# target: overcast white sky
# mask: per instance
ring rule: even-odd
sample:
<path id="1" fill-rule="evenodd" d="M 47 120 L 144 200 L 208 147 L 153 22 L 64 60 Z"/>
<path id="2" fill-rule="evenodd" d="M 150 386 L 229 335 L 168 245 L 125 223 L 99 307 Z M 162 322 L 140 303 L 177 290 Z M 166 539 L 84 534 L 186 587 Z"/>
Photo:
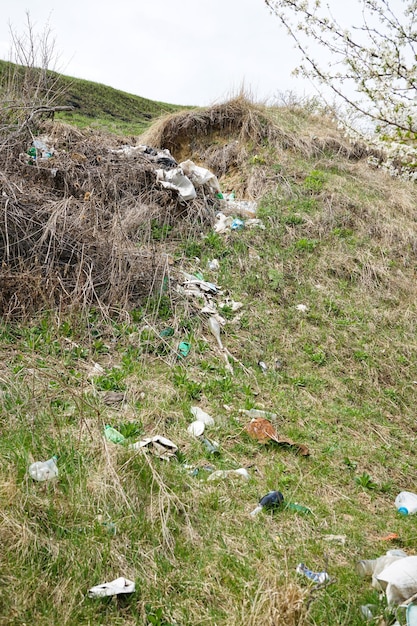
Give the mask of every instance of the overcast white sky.
<path id="1" fill-rule="evenodd" d="M 64 3 L 53 0 L 3 0 L 0 22 L 0 58 L 8 61 L 11 47 L 10 24 L 15 32 L 22 33 L 25 28 L 25 10 L 29 11 L 31 22 L 40 33 L 48 21 L 56 41 L 56 50 L 61 54 L 56 69 L 65 74 L 98 82 L 141 96 L 176 104 L 209 105 L 215 101 L 222 100 L 237 92 L 243 83 L 258 99 L 273 98 L 279 91 L 296 90 L 303 94 L 305 88 L 290 74 L 296 63 L 295 51 L 275 17 L 271 16 L 263 0 L 148 0 L 72 0 Z"/>
<path id="2" fill-rule="evenodd" d="M 48 22 L 56 42 L 56 50 L 60 56 L 55 68 L 63 74 L 99 82 L 141 96 L 174 104 L 207 105 L 226 99 L 237 92 L 243 84 L 258 100 L 273 99 L 281 92 L 292 91 L 301 96 L 314 92 L 312 85 L 292 76 L 291 72 L 300 60 L 292 43 L 280 25 L 278 19 L 270 14 L 263 0 L 135 0 L 71 0 L 66 3 L 48 0 L 3 0 L 0 22 L 0 58 L 9 60 L 11 47 L 10 26 L 19 34 L 24 32 L 27 10 L 36 32 L 41 32 Z M 351 3 L 340 0 L 330 0 L 331 5 L 344 5 L 347 16 L 351 10 Z"/>

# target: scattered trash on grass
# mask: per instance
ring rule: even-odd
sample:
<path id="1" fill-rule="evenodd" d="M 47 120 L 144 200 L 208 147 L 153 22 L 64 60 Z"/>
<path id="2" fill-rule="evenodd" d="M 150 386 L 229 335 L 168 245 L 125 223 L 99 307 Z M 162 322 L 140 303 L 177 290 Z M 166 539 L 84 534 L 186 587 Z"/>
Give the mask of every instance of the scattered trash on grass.
<path id="1" fill-rule="evenodd" d="M 239 217 L 250 218 L 248 219 L 255 218 L 257 208 L 257 203 L 254 201 L 237 201 L 232 198 L 225 198 L 226 202 L 221 205 L 223 215 L 238 215 Z"/>
<path id="2" fill-rule="evenodd" d="M 154 435 L 156 436 L 150 438 L 146 438 L 140 441 L 130 445 L 131 449 L 139 450 L 144 449 L 149 450 L 153 454 L 164 460 L 168 460 L 174 456 L 178 450 L 177 445 L 167 438 L 159 435 Z"/>
<path id="3" fill-rule="evenodd" d="M 267 364 L 263 361 L 258 361 L 258 365 L 264 374 L 267 372 L 268 368 Z"/>
<path id="4" fill-rule="evenodd" d="M 377 575 L 377 579 L 380 586 L 386 595 L 388 605 L 397 605 L 406 601 L 417 593 L 417 556 L 408 556 L 392 563 Z"/>
<path id="5" fill-rule="evenodd" d="M 271 441 L 273 441 L 280 445 L 286 445 L 292 447 L 297 448 L 300 454 L 304 456 L 309 456 L 309 451 L 306 445 L 293 442 L 291 439 L 278 435 L 272 423 L 261 417 L 253 418 L 244 428 L 251 438 L 255 439 L 260 443 L 265 444 Z"/>
<path id="6" fill-rule="evenodd" d="M 217 177 L 209 170 L 200 166 L 197 166 L 191 159 L 180 163 L 183 173 L 191 180 L 195 187 L 205 187 L 211 194 L 215 195 L 220 192 L 220 186 Z"/>
<path id="7" fill-rule="evenodd" d="M 235 231 L 243 230 L 245 226 L 245 222 L 239 218 L 234 218 L 230 226 L 231 230 L 237 230 Z"/>
<path id="8" fill-rule="evenodd" d="M 98 598 L 117 595 L 122 594 L 133 593 L 135 590 L 135 582 L 129 580 L 123 577 L 121 577 L 109 582 L 104 583 L 93 587 L 88 590 L 88 597 L 93 598 Z"/>
<path id="9" fill-rule="evenodd" d="M 239 409 L 239 413 L 243 414 L 251 418 L 268 418 L 272 420 L 276 419 L 278 417 L 277 414 L 272 412 L 259 409 L 255 409 L 253 408 L 248 410 L 244 409 Z"/>
<path id="10" fill-rule="evenodd" d="M 363 617 L 367 620 L 372 620 L 377 616 L 380 609 L 378 605 L 372 604 L 368 604 L 366 605 L 362 605 L 360 608 Z"/>
<path id="11" fill-rule="evenodd" d="M 208 321 L 209 328 L 215 338 L 219 348 L 223 355 L 226 363 L 226 369 L 233 374 L 233 369 L 228 360 L 228 356 L 231 356 L 228 350 L 223 346 L 222 341 L 220 335 L 220 325 L 215 316 L 211 316 Z"/>
<path id="12" fill-rule="evenodd" d="M 211 441 L 204 437 L 200 437 L 201 442 L 209 453 L 214 456 L 220 456 L 219 444 L 217 442 Z"/>
<path id="13" fill-rule="evenodd" d="M 299 304 L 295 307 L 297 311 L 304 312 L 304 313 L 308 311 L 308 306 L 304 304 Z"/>
<path id="14" fill-rule="evenodd" d="M 290 510 L 299 513 L 306 514 L 310 514 L 312 513 L 311 509 L 303 505 L 296 503 L 289 502 L 285 502 L 284 505 L 284 510 Z"/>
<path id="15" fill-rule="evenodd" d="M 403 515 L 415 514 L 417 511 L 417 495 L 411 492 L 403 491 L 398 494 L 395 500 L 395 505 L 399 513 Z"/>
<path id="16" fill-rule="evenodd" d="M 178 357 L 179 359 L 187 357 L 191 349 L 191 345 L 189 342 L 183 341 L 181 342 L 180 342 L 177 349 L 178 353 Z"/>
<path id="17" fill-rule="evenodd" d="M 195 418 L 198 421 L 202 422 L 207 426 L 211 426 L 215 424 L 215 420 L 207 413 L 200 408 L 201 407 L 193 406 L 190 410 L 192 414 Z"/>
<path id="18" fill-rule="evenodd" d="M 324 584 L 330 580 L 328 573 L 324 571 L 322 572 L 313 572 L 302 563 L 299 563 L 296 568 L 296 572 L 303 575 L 317 584 Z"/>
<path id="19" fill-rule="evenodd" d="M 214 225 L 214 232 L 221 234 L 229 230 L 232 223 L 233 223 L 233 219 L 232 216 L 227 216 L 220 212 L 216 216 L 217 221 Z"/>
<path id="20" fill-rule="evenodd" d="M 176 190 L 181 198 L 185 201 L 192 200 L 197 196 L 194 186 L 188 177 L 184 175 L 181 167 L 167 170 L 165 169 L 160 169 L 156 170 L 157 179 L 164 188 Z"/>
<path id="21" fill-rule="evenodd" d="M 360 576 L 372 576 L 372 587 L 385 592 L 387 599 L 388 605 L 399 604 L 407 600 L 417 592 L 417 556 L 409 556 L 401 549 L 389 550 L 385 554 L 376 559 L 360 560 L 356 566 L 356 571 Z"/>
<path id="22" fill-rule="evenodd" d="M 107 440 L 112 442 L 116 444 L 120 444 L 125 442 L 125 437 L 117 430 L 109 425 L 106 425 L 104 431 L 104 435 Z"/>
<path id="23" fill-rule="evenodd" d="M 236 312 L 241 309 L 244 305 L 242 302 L 233 301 L 231 298 L 225 298 L 225 300 L 224 301 L 219 303 L 219 307 L 221 310 L 227 308 L 232 312 Z"/>
<path id="24" fill-rule="evenodd" d="M 28 472 L 31 478 L 39 482 L 46 481 L 53 478 L 58 476 L 58 468 L 56 462 L 58 457 L 54 456 L 46 461 L 39 461 L 31 464 L 28 469 Z"/>
<path id="25" fill-rule="evenodd" d="M 174 335 L 174 329 L 171 327 L 167 327 L 160 332 L 159 335 L 162 338 L 166 338 L 170 337 Z"/>
<path id="26" fill-rule="evenodd" d="M 399 535 L 397 533 L 393 532 L 392 532 L 382 537 L 377 537 L 376 539 L 380 541 L 394 541 L 398 539 L 399 539 Z"/>
<path id="27" fill-rule="evenodd" d="M 243 478 L 245 480 L 249 480 L 250 476 L 248 472 L 245 468 L 238 468 L 240 469 L 222 470 L 218 470 L 213 472 L 207 479 L 209 481 L 213 481 L 221 479 L 237 477 Z"/>
<path id="28" fill-rule="evenodd" d="M 251 511 L 250 516 L 255 516 L 256 515 L 265 508 L 267 510 L 275 510 L 279 508 L 284 501 L 284 497 L 282 493 L 278 491 L 269 492 L 259 500 L 259 504 Z"/>
<path id="29" fill-rule="evenodd" d="M 188 433 L 195 437 L 199 437 L 204 433 L 205 427 L 205 423 L 201 421 L 195 420 L 197 421 L 194 421 L 189 425 L 187 429 Z"/>
<path id="30" fill-rule="evenodd" d="M 220 264 L 218 260 L 216 259 L 212 259 L 212 260 L 208 262 L 208 267 L 211 271 L 215 271 L 219 270 L 220 266 Z"/>

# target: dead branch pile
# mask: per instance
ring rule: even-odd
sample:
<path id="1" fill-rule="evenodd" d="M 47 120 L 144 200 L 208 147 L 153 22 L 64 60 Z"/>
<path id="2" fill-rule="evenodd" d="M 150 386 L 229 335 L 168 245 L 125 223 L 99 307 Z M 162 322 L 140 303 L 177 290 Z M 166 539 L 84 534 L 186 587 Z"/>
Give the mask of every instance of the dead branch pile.
<path id="1" fill-rule="evenodd" d="M 52 157 L 31 159 L 27 152 L 31 144 L 26 141 L 0 152 L 0 252 L 2 263 L 0 270 L 0 314 L 14 316 L 27 314 L 41 307 L 97 306 L 107 310 L 137 305 L 161 280 L 166 260 L 166 250 L 151 239 L 152 226 L 170 226 L 178 230 L 195 228 L 197 224 L 214 220 L 213 200 L 198 192 L 194 200 L 184 202 L 175 190 L 165 189 L 157 182 L 156 169 L 162 167 L 152 155 L 136 152 L 132 155 L 120 150 L 122 141 L 88 131 L 83 132 L 59 123 L 48 122 L 41 128 L 54 152 Z"/>

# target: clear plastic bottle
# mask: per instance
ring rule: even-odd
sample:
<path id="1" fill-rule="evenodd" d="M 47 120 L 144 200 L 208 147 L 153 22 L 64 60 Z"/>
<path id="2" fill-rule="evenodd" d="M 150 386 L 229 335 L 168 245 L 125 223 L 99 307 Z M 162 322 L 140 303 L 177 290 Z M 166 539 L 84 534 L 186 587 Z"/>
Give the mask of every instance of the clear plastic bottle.
<path id="1" fill-rule="evenodd" d="M 411 492 L 404 491 L 399 493 L 395 500 L 395 505 L 399 513 L 404 515 L 415 514 L 417 511 L 417 495 Z"/>
<path id="2" fill-rule="evenodd" d="M 31 477 L 32 478 L 37 481 L 45 481 L 58 476 L 58 468 L 56 464 L 57 458 L 58 457 L 54 456 L 52 458 L 45 461 L 40 461 L 33 463 L 29 466 L 28 472 Z"/>

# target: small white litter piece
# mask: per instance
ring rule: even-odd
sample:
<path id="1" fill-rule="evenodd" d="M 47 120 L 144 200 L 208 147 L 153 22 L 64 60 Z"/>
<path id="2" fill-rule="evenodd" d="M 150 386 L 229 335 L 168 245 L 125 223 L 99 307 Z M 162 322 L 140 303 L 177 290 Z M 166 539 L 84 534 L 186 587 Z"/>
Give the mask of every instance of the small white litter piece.
<path id="1" fill-rule="evenodd" d="M 88 597 L 93 598 L 98 598 L 117 595 L 122 594 L 133 593 L 135 590 L 135 582 L 129 580 L 123 577 L 121 577 L 112 581 L 97 585 L 93 587 L 88 590 Z"/>
<path id="2" fill-rule="evenodd" d="M 189 425 L 187 429 L 188 433 L 195 437 L 199 437 L 203 434 L 205 429 L 205 424 L 201 421 L 196 421 L 198 420 L 194 421 Z"/>
<path id="3" fill-rule="evenodd" d="M 308 306 L 304 304 L 299 304 L 295 307 L 297 311 L 304 312 L 304 313 L 308 311 Z"/>
<path id="4" fill-rule="evenodd" d="M 217 470 L 210 474 L 207 480 L 209 481 L 213 481 L 227 478 L 238 477 L 242 478 L 245 480 L 249 480 L 250 476 L 245 468 L 238 468 L 240 469 L 224 470 Z"/>
<path id="5" fill-rule="evenodd" d="M 215 424 L 215 420 L 207 413 L 200 408 L 201 407 L 193 406 L 190 410 L 192 414 L 195 418 L 196 420 L 201 422 L 208 426 L 211 426 Z"/>
<path id="6" fill-rule="evenodd" d="M 129 448 L 138 450 L 142 449 L 149 450 L 156 456 L 164 460 L 168 460 L 175 455 L 178 450 L 177 445 L 167 438 L 160 435 L 156 435 L 153 437 L 147 438 L 137 442 L 133 444 Z"/>

